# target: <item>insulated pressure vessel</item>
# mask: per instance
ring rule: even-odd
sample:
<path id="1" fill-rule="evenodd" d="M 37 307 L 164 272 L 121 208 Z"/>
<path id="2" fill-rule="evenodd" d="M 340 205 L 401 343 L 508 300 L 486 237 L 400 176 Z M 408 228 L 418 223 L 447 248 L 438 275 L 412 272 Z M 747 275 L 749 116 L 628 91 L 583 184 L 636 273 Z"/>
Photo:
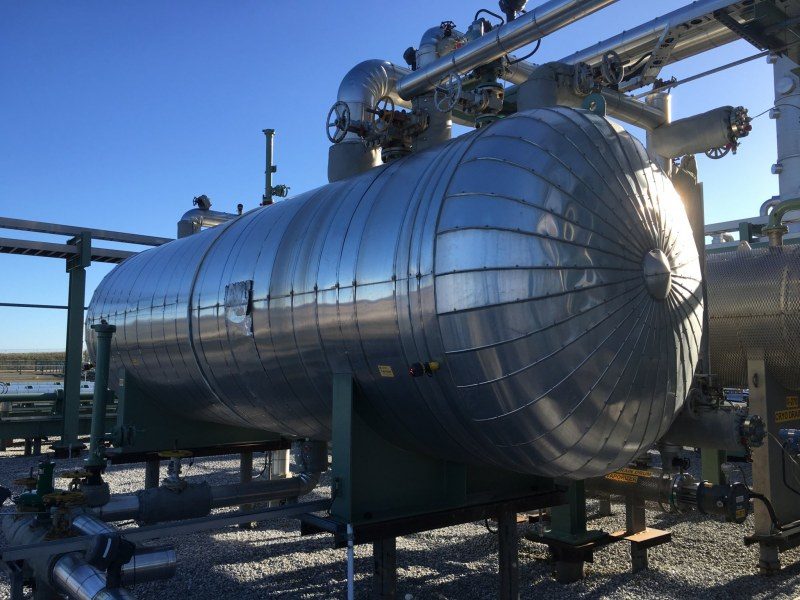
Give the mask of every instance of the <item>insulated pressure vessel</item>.
<path id="1" fill-rule="evenodd" d="M 703 310 L 699 263 L 689 223 L 675 189 L 635 138 L 605 119 L 580 109 L 556 108 L 522 112 L 433 148 L 243 215 L 231 222 L 132 256 L 108 274 L 96 290 L 88 312 L 87 326 L 104 319 L 118 327 L 112 345 L 112 368 L 122 367 L 162 407 L 186 418 L 253 427 L 301 438 L 331 438 L 332 373 L 352 373 L 370 424 L 396 444 L 442 458 L 546 476 L 594 477 L 624 466 L 666 432 L 684 400 L 697 360 Z M 87 329 L 90 352 L 94 334 Z"/>
<path id="2" fill-rule="evenodd" d="M 747 361 L 748 351 L 762 349 L 768 375 L 788 391 L 800 391 L 800 347 L 797 342 L 800 337 L 800 246 L 783 246 L 782 247 L 748 248 L 708 255 L 706 273 L 708 292 L 710 369 L 722 386 L 749 388 Z"/>

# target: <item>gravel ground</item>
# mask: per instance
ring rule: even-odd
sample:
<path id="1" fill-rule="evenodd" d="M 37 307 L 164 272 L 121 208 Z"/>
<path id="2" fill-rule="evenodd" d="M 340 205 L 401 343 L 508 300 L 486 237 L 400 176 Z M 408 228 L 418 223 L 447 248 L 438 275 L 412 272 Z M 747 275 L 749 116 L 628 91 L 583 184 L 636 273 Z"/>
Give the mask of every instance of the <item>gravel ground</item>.
<path id="1" fill-rule="evenodd" d="M 756 575 L 757 549 L 744 547 L 742 537 L 752 529 L 752 517 L 742 526 L 722 523 L 697 515 L 672 515 L 648 510 L 648 525 L 673 531 L 673 542 L 650 550 L 650 570 L 631 575 L 627 543 L 617 543 L 595 553 L 595 563 L 586 565 L 586 579 L 570 585 L 557 584 L 552 579 L 545 546 L 522 539 L 520 550 L 521 598 L 605 598 L 630 599 L 667 598 L 682 599 L 702 596 L 704 600 L 743 598 L 800 598 L 800 550 L 783 553 L 784 571 L 770 579 Z M 342 598 L 345 584 L 345 550 L 332 548 L 331 537 L 322 535 L 300 538 L 296 520 L 279 520 L 248 530 L 234 528 L 157 541 L 175 543 L 179 559 L 178 573 L 172 580 L 137 586 L 134 591 L 139 599 L 191 598 L 198 600 L 265 598 Z M 480 522 L 398 538 L 398 597 L 408 599 L 491 599 L 496 597 L 497 540 Z M 215 457 L 196 460 L 186 473 L 187 480 L 216 484 L 238 480 L 238 458 Z M 107 477 L 114 493 L 132 492 L 141 487 L 145 472 L 141 465 L 112 466 Z M 38 459 L 22 457 L 20 447 L 0 454 L 0 484 L 25 475 Z M 371 581 L 371 546 L 356 548 L 357 597 L 368 598 Z M 614 503 L 614 516 L 591 520 L 590 528 L 612 531 L 624 528 L 624 508 Z M 322 485 L 308 499 L 329 495 L 329 481 L 323 478 Z M 0 598 L 8 598 L 8 581 L 0 578 Z M 63 461 L 57 470 L 78 467 L 81 460 Z"/>

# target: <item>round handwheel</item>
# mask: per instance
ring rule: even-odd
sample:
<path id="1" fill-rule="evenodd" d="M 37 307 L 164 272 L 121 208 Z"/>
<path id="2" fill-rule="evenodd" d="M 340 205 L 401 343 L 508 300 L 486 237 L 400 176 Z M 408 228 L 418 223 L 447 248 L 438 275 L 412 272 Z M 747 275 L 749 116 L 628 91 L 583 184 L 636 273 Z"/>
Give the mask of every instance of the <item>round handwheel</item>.
<path id="1" fill-rule="evenodd" d="M 452 73 L 442 79 L 439 84 L 435 87 L 434 94 L 434 104 L 437 110 L 441 112 L 451 112 L 455 107 L 462 93 L 462 81 L 460 76 L 456 73 Z"/>
<path id="2" fill-rule="evenodd" d="M 720 159 L 727 155 L 731 149 L 731 145 L 724 146 L 710 149 L 705 152 L 706 156 L 710 158 L 715 160 Z"/>
<path id="3" fill-rule="evenodd" d="M 610 85 L 617 85 L 622 82 L 625 74 L 624 66 L 618 53 L 613 50 L 609 50 L 603 55 L 601 63 L 601 73 L 605 81 Z"/>
<path id="4" fill-rule="evenodd" d="M 326 121 L 326 134 L 329 140 L 334 144 L 342 141 L 347 133 L 351 122 L 351 115 L 349 107 L 344 101 L 338 101 L 330 108 Z"/>
<path id="5" fill-rule="evenodd" d="M 158 457 L 171 459 L 174 458 L 187 458 L 192 456 L 194 454 L 190 451 L 186 450 L 168 450 L 166 451 L 162 451 L 158 453 Z"/>
<path id="6" fill-rule="evenodd" d="M 376 103 L 373 110 L 372 130 L 376 133 L 381 134 L 387 131 L 390 125 L 395 109 L 395 104 L 391 97 L 387 96 L 382 96 Z"/>

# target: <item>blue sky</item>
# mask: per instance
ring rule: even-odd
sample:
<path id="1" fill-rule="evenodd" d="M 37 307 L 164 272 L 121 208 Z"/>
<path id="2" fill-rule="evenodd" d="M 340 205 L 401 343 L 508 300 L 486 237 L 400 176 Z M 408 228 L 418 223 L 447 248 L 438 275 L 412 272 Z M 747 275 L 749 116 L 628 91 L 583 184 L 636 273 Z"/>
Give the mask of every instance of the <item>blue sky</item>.
<path id="1" fill-rule="evenodd" d="M 232 211 L 239 202 L 252 209 L 263 192 L 263 127 L 276 128 L 277 183 L 290 184 L 292 195 L 326 183 L 327 142 L 323 123 L 343 75 L 360 60 L 377 57 L 401 64 L 404 48 L 417 44 L 424 29 L 448 19 L 465 29 L 477 8 L 497 9 L 495 0 L 383 1 L 349 0 L 300 2 L 285 0 L 237 1 L 45 1 L 3 0 L 0 9 L 0 215 L 173 237 L 177 220 L 199 193 L 210 196 L 217 210 Z M 737 156 L 718 161 L 699 158 L 700 178 L 705 182 L 707 222 L 754 215 L 762 201 L 777 193 L 777 178 L 769 174 L 775 155 L 773 122 L 761 116 Z M 726 104 L 745 105 L 755 115 L 772 104 L 772 73 L 764 58 L 676 89 L 672 109 L 675 119 Z M 614 5 L 544 40 L 535 61 L 554 60 L 689 2 L 621 0 Z M 67 281 L 62 260 L 0 255 L 0 302 L 66 303 Z M 62 349 L 65 332 L 65 312 L 0 308 L 0 349 Z M 667 68 L 663 74 L 680 78 L 757 52 L 749 44 L 738 42 Z M 95 264 L 88 269 L 87 302 L 109 266 Z M 0 230 L 0 237 L 21 237 L 28 234 Z"/>

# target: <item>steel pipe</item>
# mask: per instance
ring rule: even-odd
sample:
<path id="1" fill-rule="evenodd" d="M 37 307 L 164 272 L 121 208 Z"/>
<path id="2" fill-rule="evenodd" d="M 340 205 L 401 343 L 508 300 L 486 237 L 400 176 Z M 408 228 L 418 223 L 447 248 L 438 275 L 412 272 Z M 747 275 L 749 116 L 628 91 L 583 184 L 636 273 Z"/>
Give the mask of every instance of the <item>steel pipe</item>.
<path id="1" fill-rule="evenodd" d="M 526 110 L 534 108 L 543 108 L 560 105 L 576 108 L 581 108 L 586 97 L 576 93 L 573 83 L 575 72 L 574 66 L 561 63 L 549 63 L 540 66 L 532 72 L 528 80 L 521 85 L 517 93 L 517 110 Z M 658 128 L 669 120 L 664 111 L 634 99 L 622 93 L 605 88 L 601 93 L 606 103 L 606 109 L 609 115 L 629 124 L 643 128 L 649 131 Z"/>
<path id="2" fill-rule="evenodd" d="M 319 481 L 320 474 L 304 474 L 291 478 L 267 480 L 259 480 L 248 483 L 241 483 L 215 486 L 211 487 L 211 508 L 229 507 L 244 503 L 249 504 L 287 498 L 302 496 L 314 489 Z"/>
<path id="3" fill-rule="evenodd" d="M 688 409 L 681 411 L 669 430 L 661 440 L 665 443 L 682 447 L 705 448 L 711 448 L 733 452 L 740 452 L 747 449 L 747 440 L 743 434 L 742 426 L 748 415 L 747 409 L 738 409 L 725 407 L 715 410 L 708 410 L 700 412 L 694 412 Z"/>
<path id="4" fill-rule="evenodd" d="M 134 600 L 134 596 L 127 590 L 123 588 L 111 588 L 107 587 L 104 573 L 86 562 L 79 553 L 71 553 L 59 557 L 53 565 L 51 573 L 51 584 L 73 600 Z"/>
<path id="5" fill-rule="evenodd" d="M 170 579 L 174 576 L 177 568 L 177 555 L 174 546 L 170 545 L 138 548 L 131 560 L 122 566 L 121 573 L 121 581 L 124 586 L 132 586 L 146 582 Z"/>
<path id="6" fill-rule="evenodd" d="M 516 19 L 497 28 L 445 56 L 433 61 L 402 78 L 398 83 L 397 90 L 400 97 L 410 99 L 434 88 L 443 77 L 451 73 L 462 73 L 497 59 L 525 45 L 535 41 L 601 9 L 615 2 L 617 0 L 552 0 L 539 6 Z"/>
<path id="7" fill-rule="evenodd" d="M 212 227 L 220 225 L 236 218 L 241 215 L 197 208 L 190 210 L 183 214 L 177 225 L 177 237 L 182 238 L 199 232 L 203 227 Z"/>
<path id="8" fill-rule="evenodd" d="M 735 140 L 736 136 L 732 128 L 732 115 L 734 108 L 730 106 L 721 107 L 696 115 L 675 121 L 652 132 L 650 139 L 653 146 L 647 148 L 659 156 L 671 158 L 702 152 L 715 148 L 723 147 Z"/>
<path id="9" fill-rule="evenodd" d="M 593 66 L 599 65 L 605 53 L 614 50 L 625 60 L 651 51 L 664 32 L 679 25 L 711 14 L 715 11 L 737 4 L 737 2 L 729 0 L 700 0 L 607 39 L 563 58 L 560 62 L 571 64 L 583 62 Z M 674 48 L 673 55 L 679 55 L 683 58 L 695 53 L 735 40 L 737 36 L 722 24 L 717 22 L 698 38 L 685 32 Z"/>

